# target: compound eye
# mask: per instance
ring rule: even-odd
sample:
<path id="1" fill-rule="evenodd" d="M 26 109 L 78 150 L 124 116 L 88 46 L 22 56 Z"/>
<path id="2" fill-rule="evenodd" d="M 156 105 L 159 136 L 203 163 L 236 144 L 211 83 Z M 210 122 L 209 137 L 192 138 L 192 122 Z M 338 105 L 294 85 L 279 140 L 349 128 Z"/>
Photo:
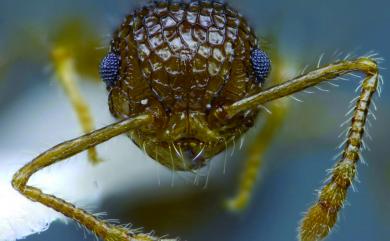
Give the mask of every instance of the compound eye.
<path id="1" fill-rule="evenodd" d="M 107 87 L 111 87 L 115 84 L 118 79 L 120 63 L 120 57 L 114 53 L 110 53 L 104 57 L 101 62 L 99 67 L 99 71 L 101 78 L 106 84 Z"/>
<path id="2" fill-rule="evenodd" d="M 264 83 L 265 80 L 269 74 L 269 73 L 271 69 L 271 62 L 269 58 L 265 52 L 259 49 L 256 48 L 252 50 L 251 55 L 251 61 L 253 70 L 255 74 L 257 83 Z"/>

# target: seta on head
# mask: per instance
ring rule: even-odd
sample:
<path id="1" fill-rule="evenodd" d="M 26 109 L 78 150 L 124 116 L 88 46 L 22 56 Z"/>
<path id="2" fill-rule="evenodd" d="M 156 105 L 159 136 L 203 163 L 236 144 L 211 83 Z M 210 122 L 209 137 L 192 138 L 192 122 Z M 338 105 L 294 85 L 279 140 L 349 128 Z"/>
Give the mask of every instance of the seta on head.
<path id="1" fill-rule="evenodd" d="M 263 84 L 271 71 L 271 61 L 265 52 L 260 48 L 254 31 L 248 24 L 245 18 L 228 5 L 214 1 L 197 1 L 176 3 L 172 1 L 156 1 L 150 5 L 137 9 L 127 16 L 124 21 L 114 33 L 109 52 L 103 59 L 100 65 L 100 74 L 109 91 L 109 108 L 115 118 L 124 118 L 150 112 L 155 116 L 154 124 L 134 131 L 129 134 L 133 141 L 152 157 L 167 167 L 177 170 L 197 169 L 205 165 L 208 160 L 225 149 L 235 139 L 252 127 L 258 112 L 258 108 L 252 108 L 229 119 L 214 119 L 210 114 L 221 106 L 231 104 L 261 91 Z"/>

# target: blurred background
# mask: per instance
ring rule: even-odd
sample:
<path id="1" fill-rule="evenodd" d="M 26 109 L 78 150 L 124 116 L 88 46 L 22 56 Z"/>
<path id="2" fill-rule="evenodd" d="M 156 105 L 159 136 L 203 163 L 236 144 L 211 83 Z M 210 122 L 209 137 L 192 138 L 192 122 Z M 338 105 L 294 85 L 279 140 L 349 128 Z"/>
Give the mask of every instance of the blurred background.
<path id="1" fill-rule="evenodd" d="M 304 103 L 291 102 L 287 119 L 264 158 L 265 162 L 253 199 L 246 210 L 239 214 L 231 214 L 224 210 L 222 203 L 226 197 L 232 196 L 235 192 L 247 141 L 241 151 L 237 150 L 228 160 L 226 173 L 223 174 L 223 156 L 217 157 L 206 188 L 204 186 L 205 176 L 195 185 L 193 175 L 178 173 L 175 178 L 176 185 L 171 185 L 171 173 L 146 157 L 126 138 L 117 138 L 98 148 L 105 162 L 90 179 L 101 193 L 94 210 L 108 212 L 107 218 L 117 218 L 123 223 L 131 222 L 135 226 L 191 241 L 202 240 L 245 240 L 274 241 L 296 240 L 298 223 L 303 213 L 316 198 L 313 191 L 320 187 L 326 175 L 325 170 L 333 166 L 332 158 L 340 141 L 337 137 L 342 130 L 338 127 L 345 119 L 349 102 L 357 94 L 353 91 L 358 84 L 353 81 L 342 81 L 339 88 L 325 86 L 331 91 L 297 95 Z M 98 60 L 106 53 L 111 33 L 127 14 L 137 6 L 142 5 L 143 1 L 118 0 L 114 1 L 93 0 L 21 1 L 1 0 L 0 5 L 0 141 L 0 157 L 23 153 L 38 153 L 59 142 L 80 135 L 81 131 L 70 105 L 55 79 L 50 59 L 50 48 L 59 42 L 80 53 L 78 66 L 81 71 L 80 87 L 91 106 L 97 128 L 115 121 L 110 116 L 106 102 L 107 96 L 104 85 L 96 80 Z M 300 72 L 305 65 L 316 66 L 320 55 L 325 54 L 323 63 L 335 61 L 334 51 L 359 55 L 374 50 L 386 59 L 390 58 L 389 10 L 390 4 L 387 0 L 323 1 L 281 1 L 232 0 L 227 2 L 241 11 L 260 35 L 269 40 L 270 48 L 276 48 Z M 390 238 L 390 167 L 388 143 L 388 129 L 390 94 L 385 85 L 383 95 L 377 102 L 377 119 L 370 130 L 373 141 L 367 142 L 372 151 L 363 153 L 368 165 L 358 165 L 360 183 L 355 183 L 358 192 L 349 191 L 347 206 L 342 212 L 337 226 L 327 241 L 382 241 Z M 64 240 L 95 240 L 94 236 L 87 234 L 72 223 L 54 222 L 47 231 L 27 237 L 27 241 Z M 382 70 L 386 84 L 389 70 Z M 55 193 L 61 197 L 61 186 Z M 80 181 L 84 174 L 78 170 Z M 247 140 L 254 134 L 249 132 Z"/>

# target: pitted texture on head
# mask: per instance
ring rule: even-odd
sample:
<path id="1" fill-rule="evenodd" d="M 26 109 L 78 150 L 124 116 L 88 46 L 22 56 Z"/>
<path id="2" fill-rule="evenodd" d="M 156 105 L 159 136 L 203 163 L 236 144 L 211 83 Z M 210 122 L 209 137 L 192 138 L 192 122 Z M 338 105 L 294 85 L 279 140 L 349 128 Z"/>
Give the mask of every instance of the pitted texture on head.
<path id="1" fill-rule="evenodd" d="M 249 26 L 245 18 L 226 4 L 208 1 L 193 1 L 189 3 L 164 2 L 158 1 L 137 10 L 127 17 L 115 34 L 111 48 L 121 55 L 122 62 L 119 79 L 122 95 L 127 93 L 129 101 L 137 105 L 149 94 L 160 101 L 166 109 L 173 112 L 187 110 L 205 111 L 217 105 L 231 103 L 258 91 L 258 87 L 250 60 L 251 50 L 257 47 L 257 41 L 254 31 Z"/>
<path id="2" fill-rule="evenodd" d="M 255 73 L 257 82 L 259 83 L 263 83 L 269 74 L 269 73 L 271 69 L 271 62 L 269 58 L 266 53 L 261 50 L 256 48 L 257 49 L 252 50 L 251 57 L 252 66 Z"/>
<path id="3" fill-rule="evenodd" d="M 110 53 L 104 57 L 100 65 L 99 70 L 100 75 L 103 81 L 106 83 L 107 87 L 112 87 L 118 79 L 118 76 L 120 64 L 120 57 L 114 53 Z"/>
<path id="4" fill-rule="evenodd" d="M 130 133 L 131 138 L 153 158 L 174 170 L 183 170 L 199 168 L 209 159 L 225 149 L 227 145 L 251 127 L 258 112 L 258 108 L 253 108 L 230 119 L 227 126 L 224 120 L 216 121 L 208 117 L 209 113 L 223 105 L 228 105 L 259 92 L 261 87 L 256 80 L 256 73 L 252 67 L 251 58 L 252 50 L 259 47 L 255 34 L 243 16 L 226 4 L 210 1 L 175 2 L 171 1 L 157 1 L 138 9 L 128 16 L 114 34 L 114 38 L 111 44 L 111 51 L 120 55 L 120 65 L 117 83 L 108 88 L 110 92 L 109 103 L 111 113 L 118 118 L 124 118 L 146 112 L 152 112 L 155 116 L 155 125 L 150 125 Z"/>

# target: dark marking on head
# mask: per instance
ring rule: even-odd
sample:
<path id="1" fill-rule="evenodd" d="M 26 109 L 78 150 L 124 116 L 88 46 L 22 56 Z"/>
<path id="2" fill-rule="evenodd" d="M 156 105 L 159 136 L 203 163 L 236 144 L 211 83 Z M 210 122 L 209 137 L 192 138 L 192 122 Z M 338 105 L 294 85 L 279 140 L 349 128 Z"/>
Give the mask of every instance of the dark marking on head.
<path id="1" fill-rule="evenodd" d="M 265 80 L 269 74 L 271 69 L 271 62 L 269 58 L 265 52 L 259 49 L 256 48 L 252 50 L 251 55 L 251 61 L 253 70 L 255 73 L 256 77 L 256 81 L 259 83 L 264 83 Z"/>
<path id="2" fill-rule="evenodd" d="M 113 87 L 118 79 L 119 70 L 120 64 L 120 57 L 117 55 L 113 53 L 109 53 L 103 58 L 99 67 L 99 72 L 102 79 L 106 84 L 107 88 Z"/>

